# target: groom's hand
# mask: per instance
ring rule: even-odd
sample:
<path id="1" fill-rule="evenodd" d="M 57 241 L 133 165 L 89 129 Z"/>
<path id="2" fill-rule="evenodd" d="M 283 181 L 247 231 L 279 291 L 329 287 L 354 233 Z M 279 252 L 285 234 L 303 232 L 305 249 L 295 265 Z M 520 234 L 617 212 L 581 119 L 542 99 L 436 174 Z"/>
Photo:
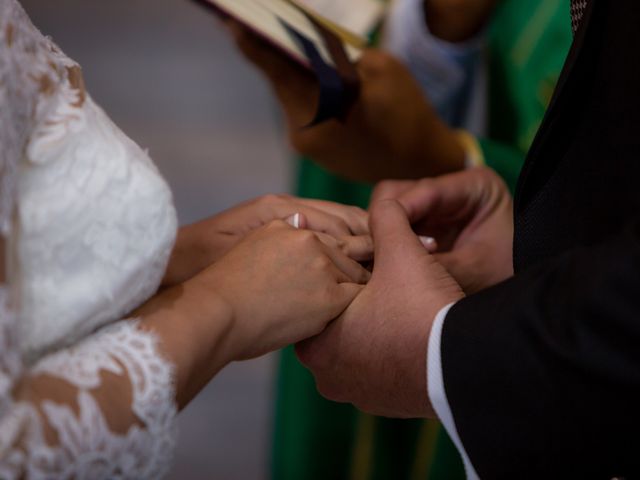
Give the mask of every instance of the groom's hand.
<path id="1" fill-rule="evenodd" d="M 407 211 L 414 230 L 420 235 L 435 237 L 438 245 L 436 257 L 458 281 L 467 294 L 474 293 L 498 283 L 513 275 L 512 245 L 513 241 L 513 214 L 512 199 L 505 184 L 497 174 L 488 168 L 479 168 L 436 178 L 417 181 L 391 181 L 383 182 L 377 186 L 373 195 L 375 201 L 386 199 L 396 199 Z"/>
<path id="2" fill-rule="evenodd" d="M 375 245 L 375 265 L 371 281 L 343 315 L 328 327 L 323 334 L 298 345 L 297 350 L 300 359 L 313 372 L 320 393 L 331 400 L 352 403 L 362 410 L 373 414 L 405 418 L 434 416 L 427 392 L 427 347 L 431 326 L 437 313 L 445 306 L 462 298 L 464 294 L 456 282 L 426 249 L 412 230 L 404 209 L 396 201 L 384 201 L 372 206 L 370 222 Z"/>

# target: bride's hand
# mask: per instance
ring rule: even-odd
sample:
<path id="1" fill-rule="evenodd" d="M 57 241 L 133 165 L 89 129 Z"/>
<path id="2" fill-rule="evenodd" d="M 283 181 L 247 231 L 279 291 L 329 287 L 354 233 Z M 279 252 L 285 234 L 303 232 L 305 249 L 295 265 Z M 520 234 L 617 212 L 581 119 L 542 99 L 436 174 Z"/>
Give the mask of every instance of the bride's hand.
<path id="1" fill-rule="evenodd" d="M 163 283 L 167 287 L 184 282 L 217 261 L 244 238 L 248 233 L 277 219 L 283 220 L 300 213 L 301 222 L 300 227 L 323 233 L 322 239 L 333 246 L 337 246 L 347 255 L 356 261 L 366 261 L 371 259 L 373 248 L 368 227 L 368 215 L 364 210 L 331 202 L 302 199 L 286 195 L 268 195 L 247 202 L 203 221 L 181 228 Z"/>
<path id="2" fill-rule="evenodd" d="M 329 246 L 311 231 L 295 229 L 283 221 L 275 221 L 249 235 L 224 257 L 193 279 L 203 296 L 216 295 L 229 309 L 233 322 L 228 341 L 232 360 L 252 358 L 297 342 L 322 332 L 328 323 L 342 313 L 353 300 L 370 277 L 370 273 L 335 246 Z"/>
<path id="3" fill-rule="evenodd" d="M 297 229 L 283 221 L 277 220 L 250 233 L 224 257 L 184 283 L 165 289 L 131 315 L 142 319 L 142 327 L 152 330 L 158 337 L 165 355 L 176 367 L 175 378 L 178 404 L 182 407 L 187 404 L 218 371 L 230 362 L 254 357 L 316 335 L 349 306 L 371 276 L 360 264 L 350 258 L 336 245 L 327 245 L 321 238 L 323 234 Z"/>

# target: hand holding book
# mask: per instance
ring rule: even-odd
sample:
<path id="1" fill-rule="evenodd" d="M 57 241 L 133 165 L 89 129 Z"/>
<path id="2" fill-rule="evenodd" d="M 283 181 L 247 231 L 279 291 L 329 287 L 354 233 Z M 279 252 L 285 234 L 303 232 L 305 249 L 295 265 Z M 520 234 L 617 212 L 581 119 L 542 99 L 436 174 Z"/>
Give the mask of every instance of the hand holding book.
<path id="1" fill-rule="evenodd" d="M 237 32 L 237 43 L 245 55 L 266 77 L 283 111 L 287 124 L 289 140 L 297 152 L 312 159 L 329 171 L 354 181 L 374 183 L 387 178 L 418 178 L 437 175 L 464 169 L 466 156 L 464 146 L 460 145 L 458 133 L 441 120 L 415 79 L 404 65 L 389 54 L 377 49 L 366 49 L 357 65 L 360 87 L 359 95 L 343 121 L 328 121 L 310 128 L 300 128 L 312 115 L 319 94 L 317 84 L 309 72 L 294 65 L 241 29 Z"/>
<path id="2" fill-rule="evenodd" d="M 337 25 L 332 21 L 316 13 L 312 6 L 321 0 L 261 0 L 196 0 L 241 25 L 270 47 L 314 72 L 320 86 L 317 111 L 313 119 L 307 119 L 306 126 L 314 125 L 331 118 L 343 118 L 357 96 L 359 85 L 357 73 L 354 64 L 362 54 L 362 46 L 366 44 L 366 38 Z M 373 0 L 359 0 L 369 2 Z"/>

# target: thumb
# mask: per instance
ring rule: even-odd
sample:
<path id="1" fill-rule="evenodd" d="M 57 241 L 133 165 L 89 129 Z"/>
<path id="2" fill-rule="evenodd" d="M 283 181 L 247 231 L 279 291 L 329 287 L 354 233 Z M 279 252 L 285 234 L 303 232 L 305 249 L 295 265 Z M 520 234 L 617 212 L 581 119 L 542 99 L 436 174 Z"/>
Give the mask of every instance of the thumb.
<path id="1" fill-rule="evenodd" d="M 427 255 L 424 245 L 412 229 L 406 211 L 396 200 L 383 200 L 372 206 L 370 210 L 370 228 L 374 240 L 375 254 L 374 260 L 376 268 L 384 268 L 388 265 L 394 264 L 408 255 Z"/>
<path id="2" fill-rule="evenodd" d="M 418 183 L 413 180 L 386 180 L 377 184 L 373 191 L 371 199 L 371 205 L 383 200 L 394 199 L 400 198 L 408 191 Z"/>

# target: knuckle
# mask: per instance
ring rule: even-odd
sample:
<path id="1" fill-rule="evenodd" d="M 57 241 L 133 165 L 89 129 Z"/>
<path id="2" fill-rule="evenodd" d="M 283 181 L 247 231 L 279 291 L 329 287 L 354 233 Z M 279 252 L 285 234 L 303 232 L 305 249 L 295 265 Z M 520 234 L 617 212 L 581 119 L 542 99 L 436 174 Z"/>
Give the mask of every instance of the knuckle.
<path id="1" fill-rule="evenodd" d="M 315 233 L 309 230 L 296 230 L 296 236 L 300 244 L 304 247 L 314 246 L 318 244 L 318 239 Z"/>
<path id="2" fill-rule="evenodd" d="M 359 284 L 364 285 L 368 283 L 371 279 L 372 275 L 369 271 L 363 268 L 362 267 L 360 274 L 360 278 L 358 282 Z"/>
<path id="3" fill-rule="evenodd" d="M 365 218 L 367 215 L 367 211 L 362 208 L 355 206 L 349 206 L 348 208 L 348 212 L 353 216 L 357 218 Z"/>
<path id="4" fill-rule="evenodd" d="M 341 388 L 337 384 L 336 382 L 331 379 L 326 379 L 325 377 L 316 378 L 316 386 L 319 393 L 326 399 L 334 402 L 345 403 L 347 402 L 347 398 Z"/>
<path id="5" fill-rule="evenodd" d="M 289 141 L 294 150 L 299 153 L 306 155 L 313 155 L 319 153 L 319 147 L 322 143 L 318 135 L 314 132 L 302 132 L 294 130 L 289 132 Z"/>
<path id="6" fill-rule="evenodd" d="M 376 185 L 376 190 L 385 190 L 396 185 L 398 181 L 392 180 L 384 180 L 380 182 Z"/>
<path id="7" fill-rule="evenodd" d="M 396 66 L 397 62 L 393 56 L 386 52 L 378 49 L 377 54 L 377 60 L 379 68 L 383 70 L 387 70 Z"/>
<path id="8" fill-rule="evenodd" d="M 377 202 L 387 198 L 394 198 L 399 196 L 399 192 L 401 184 L 400 182 L 392 180 L 386 180 L 377 184 L 373 193 L 373 203 L 377 203 Z"/>
<path id="9" fill-rule="evenodd" d="M 319 340 L 311 338 L 312 339 L 298 343 L 295 347 L 296 354 L 300 362 L 315 373 L 320 372 L 325 368 L 326 364 L 323 353 L 319 347 Z"/>
<path id="10" fill-rule="evenodd" d="M 475 170 L 475 174 L 480 177 L 485 178 L 492 178 L 495 176 L 493 170 L 487 167 L 481 167 L 476 169 Z"/>
<path id="11" fill-rule="evenodd" d="M 422 189 L 426 189 L 432 187 L 434 184 L 434 179 L 430 178 L 423 178 L 417 183 L 418 188 Z"/>
<path id="12" fill-rule="evenodd" d="M 372 217 L 375 217 L 380 214 L 396 208 L 400 205 L 396 199 L 383 199 L 372 206 L 371 211 Z"/>
<path id="13" fill-rule="evenodd" d="M 394 59 L 388 53 L 378 50 L 370 49 L 372 50 L 367 50 L 360 60 L 360 65 L 370 73 L 378 73 L 386 70 L 395 63 Z"/>
<path id="14" fill-rule="evenodd" d="M 331 269 L 333 265 L 330 259 L 324 255 L 321 255 L 316 258 L 314 262 L 314 266 L 318 271 L 325 272 Z M 330 292 L 326 292 L 324 293 L 328 293 Z"/>
<path id="15" fill-rule="evenodd" d="M 393 180 L 383 180 L 377 184 L 375 188 L 374 192 L 378 194 L 387 192 L 395 183 Z"/>
<path id="16" fill-rule="evenodd" d="M 352 227 L 359 229 L 366 227 L 368 215 L 366 211 L 358 207 L 348 207 L 347 213 L 347 218 Z"/>
<path id="17" fill-rule="evenodd" d="M 341 230 L 345 232 L 350 232 L 350 228 L 348 222 L 341 218 L 336 218 L 335 221 L 335 226 Z"/>
<path id="18" fill-rule="evenodd" d="M 284 220 L 278 219 L 277 219 L 270 221 L 267 225 L 267 229 L 272 230 L 279 230 L 288 227 L 288 225 Z"/>
<path id="19" fill-rule="evenodd" d="M 256 203 L 260 204 L 261 205 L 269 206 L 280 202 L 281 200 L 280 195 L 276 194 L 266 194 L 256 199 Z"/>

